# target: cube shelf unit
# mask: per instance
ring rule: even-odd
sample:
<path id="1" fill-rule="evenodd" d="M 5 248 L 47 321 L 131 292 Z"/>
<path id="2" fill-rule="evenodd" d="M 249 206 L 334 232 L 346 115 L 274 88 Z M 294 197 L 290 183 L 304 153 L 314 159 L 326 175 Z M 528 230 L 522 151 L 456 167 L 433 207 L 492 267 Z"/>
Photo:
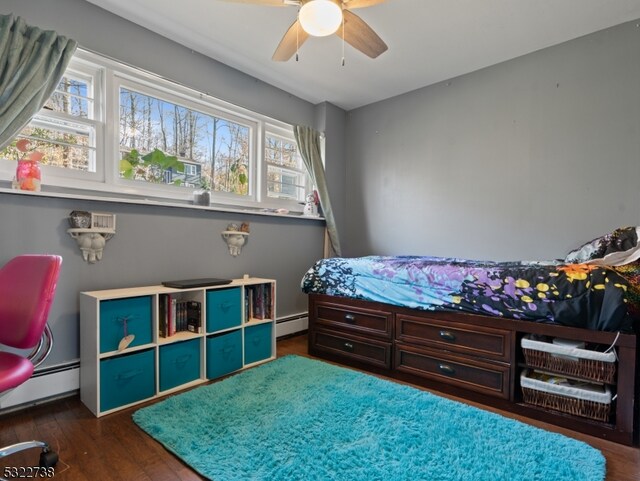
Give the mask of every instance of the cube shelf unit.
<path id="1" fill-rule="evenodd" d="M 275 330 L 276 308 L 275 304 L 276 282 L 270 279 L 248 278 L 232 280 L 231 284 L 182 289 L 169 288 L 162 285 L 84 292 L 80 296 L 80 333 L 81 351 L 80 392 L 82 402 L 98 417 L 159 397 L 182 390 L 237 371 L 274 359 L 276 355 Z M 171 314 L 172 323 L 179 318 L 179 329 L 173 335 L 165 328 L 168 318 L 166 299 L 180 301 L 199 308 Z"/>

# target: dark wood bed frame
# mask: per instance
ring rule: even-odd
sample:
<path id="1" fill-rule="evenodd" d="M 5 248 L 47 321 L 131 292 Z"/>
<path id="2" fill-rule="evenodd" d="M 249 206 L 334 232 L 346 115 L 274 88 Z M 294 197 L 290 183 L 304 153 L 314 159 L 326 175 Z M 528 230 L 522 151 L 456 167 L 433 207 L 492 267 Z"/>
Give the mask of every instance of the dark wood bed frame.
<path id="1" fill-rule="evenodd" d="M 309 294 L 309 351 L 312 355 L 417 384 L 501 409 L 630 446 L 638 443 L 638 335 L 605 332 L 462 313 L 422 311 L 379 303 L 317 294 Z M 616 379 L 611 386 L 617 396 L 612 403 L 608 422 L 597 421 L 586 417 L 543 408 L 524 402 L 520 385 L 520 374 L 527 366 L 520 344 L 522 337 L 529 333 L 610 346 L 615 341 L 617 356 Z"/>

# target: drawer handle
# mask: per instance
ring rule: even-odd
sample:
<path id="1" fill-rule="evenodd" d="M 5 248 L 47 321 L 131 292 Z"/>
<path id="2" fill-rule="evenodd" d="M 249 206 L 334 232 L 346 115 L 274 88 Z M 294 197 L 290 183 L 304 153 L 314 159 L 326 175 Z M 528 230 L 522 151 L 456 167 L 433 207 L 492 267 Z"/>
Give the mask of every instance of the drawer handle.
<path id="1" fill-rule="evenodd" d="M 225 311 L 229 310 L 232 306 L 233 305 L 229 302 L 224 302 L 220 304 L 220 306 L 221 310 Z"/>
<path id="2" fill-rule="evenodd" d="M 452 342 L 456 340 L 456 336 L 452 332 L 443 330 L 439 332 L 439 334 L 440 338 L 447 341 Z"/>
<path id="3" fill-rule="evenodd" d="M 192 355 L 190 354 L 187 354 L 180 356 L 175 359 L 175 363 L 178 364 L 184 364 L 189 360 L 191 359 Z"/>
<path id="4" fill-rule="evenodd" d="M 345 351 L 352 352 L 353 352 L 354 347 L 352 343 L 346 342 L 345 341 L 344 346 Z"/>
<path id="5" fill-rule="evenodd" d="M 143 373 L 143 371 L 141 370 L 131 370 L 126 372 L 120 373 L 115 376 L 115 379 L 119 381 L 129 380 Z"/>
<path id="6" fill-rule="evenodd" d="M 355 321 L 355 316 L 352 314 L 346 314 L 344 317 L 345 321 L 349 323 L 354 323 Z"/>
<path id="7" fill-rule="evenodd" d="M 221 349 L 218 351 L 221 353 L 221 357 L 223 361 L 229 362 L 235 348 L 233 346 L 229 346 Z"/>
<path id="8" fill-rule="evenodd" d="M 454 375 L 455 373 L 455 369 L 449 365 L 445 364 L 439 364 L 439 366 L 438 367 L 441 372 L 447 375 Z"/>

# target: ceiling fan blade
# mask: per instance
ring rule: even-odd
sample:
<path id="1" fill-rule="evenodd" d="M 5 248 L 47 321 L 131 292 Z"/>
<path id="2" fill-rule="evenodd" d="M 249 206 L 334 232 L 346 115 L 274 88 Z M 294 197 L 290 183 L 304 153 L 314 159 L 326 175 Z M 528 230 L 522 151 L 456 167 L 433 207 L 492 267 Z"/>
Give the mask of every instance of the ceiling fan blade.
<path id="1" fill-rule="evenodd" d="M 286 6 L 290 5 L 283 0 L 220 0 L 229 3 L 238 3 L 258 5 L 269 6 Z"/>
<path id="2" fill-rule="evenodd" d="M 302 44 L 306 41 L 309 36 L 303 29 L 298 20 L 296 20 L 287 31 L 280 42 L 273 55 L 271 60 L 278 61 L 286 61 L 290 59 Z"/>
<path id="3" fill-rule="evenodd" d="M 336 34 L 342 38 L 353 47 L 370 57 L 375 58 L 387 50 L 388 46 L 384 42 L 373 30 L 368 24 L 358 16 L 347 10 L 343 10 L 344 20 L 344 37 L 343 30 L 340 26 Z"/>
<path id="4" fill-rule="evenodd" d="M 371 6 L 385 2 L 387 0 L 343 0 L 343 4 L 345 8 L 349 9 L 362 8 Z"/>

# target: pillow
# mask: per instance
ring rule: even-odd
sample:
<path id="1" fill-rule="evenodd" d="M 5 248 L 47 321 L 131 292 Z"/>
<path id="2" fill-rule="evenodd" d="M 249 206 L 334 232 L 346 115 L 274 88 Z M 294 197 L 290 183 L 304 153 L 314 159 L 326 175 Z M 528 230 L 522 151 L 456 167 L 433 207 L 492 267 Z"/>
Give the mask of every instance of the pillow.
<path id="1" fill-rule="evenodd" d="M 637 260 L 640 256 L 640 244 L 638 240 L 640 236 L 640 227 L 626 227 L 617 229 L 610 233 L 592 240 L 576 249 L 569 252 L 565 258 L 565 263 L 585 263 L 606 266 L 619 266 Z"/>

